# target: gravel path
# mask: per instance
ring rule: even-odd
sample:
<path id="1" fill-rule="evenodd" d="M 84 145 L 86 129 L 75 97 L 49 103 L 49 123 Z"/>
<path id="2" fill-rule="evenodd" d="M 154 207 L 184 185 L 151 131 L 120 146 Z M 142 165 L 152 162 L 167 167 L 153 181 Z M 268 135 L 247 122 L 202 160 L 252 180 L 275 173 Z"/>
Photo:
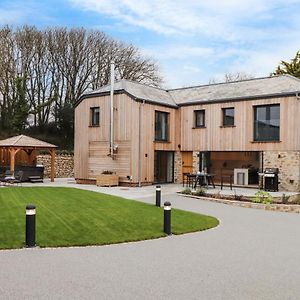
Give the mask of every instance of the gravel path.
<path id="1" fill-rule="evenodd" d="M 47 249 L 29 249 L 6 251 L 0 251 L 0 299 L 239 299 L 299 299 L 300 291 L 300 264 L 299 260 L 300 242 L 300 214 L 272 212 L 237 207 L 200 200 L 186 198 L 173 194 L 167 194 L 163 200 L 170 200 L 174 207 L 216 216 L 222 222 L 217 228 L 202 232 L 141 242 L 98 247 Z M 141 199 L 146 202 L 154 202 L 154 197 Z"/>

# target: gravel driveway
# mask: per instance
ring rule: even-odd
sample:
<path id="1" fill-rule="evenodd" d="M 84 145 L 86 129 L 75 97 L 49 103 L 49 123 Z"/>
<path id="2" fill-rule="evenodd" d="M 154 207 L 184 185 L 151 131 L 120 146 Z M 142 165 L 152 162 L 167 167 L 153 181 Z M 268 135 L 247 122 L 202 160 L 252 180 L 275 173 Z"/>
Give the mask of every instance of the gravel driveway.
<path id="1" fill-rule="evenodd" d="M 175 194 L 167 194 L 163 200 L 170 200 L 174 207 L 216 216 L 222 222 L 217 228 L 202 232 L 141 242 L 98 247 L 47 249 L 29 249 L 6 251 L 0 251 L 0 299 L 240 299 L 299 299 L 300 291 L 300 218 L 299 214 L 273 212 L 237 207 L 195 199 L 185 198 Z M 154 202 L 154 197 L 141 199 L 146 202 Z"/>

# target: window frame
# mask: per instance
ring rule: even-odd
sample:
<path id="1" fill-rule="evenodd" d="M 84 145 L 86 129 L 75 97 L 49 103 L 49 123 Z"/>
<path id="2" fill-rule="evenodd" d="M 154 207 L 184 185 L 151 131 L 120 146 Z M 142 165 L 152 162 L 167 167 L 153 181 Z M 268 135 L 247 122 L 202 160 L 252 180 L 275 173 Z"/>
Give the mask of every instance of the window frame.
<path id="1" fill-rule="evenodd" d="M 155 114 L 154 119 L 155 117 L 154 124 L 154 140 L 160 142 L 168 142 L 170 137 L 170 113 L 165 111 L 163 111 L 155 110 Z M 157 128 L 157 114 L 161 114 L 166 116 L 166 121 L 167 119 L 166 126 L 166 133 L 165 131 L 166 138 L 158 137 L 157 134 L 158 129 Z M 160 129 L 161 131 L 163 130 L 161 129 Z"/>
<path id="2" fill-rule="evenodd" d="M 281 117 L 280 119 L 281 111 L 280 107 L 281 109 L 280 103 L 272 103 L 274 104 L 269 104 L 253 105 L 253 141 L 256 142 L 280 142 L 280 135 Z M 279 121 L 278 134 L 278 138 L 272 139 L 257 138 L 256 133 L 256 122 L 258 121 L 257 118 L 257 108 L 262 108 L 260 107 L 265 107 L 266 109 L 272 107 L 279 107 Z M 266 110 L 266 115 L 271 115 L 270 111 L 270 109 L 268 113 Z M 266 121 L 270 121 L 272 119 L 266 119 Z M 269 123 L 268 125 L 270 125 Z"/>
<path id="3" fill-rule="evenodd" d="M 194 110 L 194 128 L 205 128 L 206 126 L 206 121 L 205 117 L 206 117 L 205 113 L 205 109 L 197 109 L 199 110 Z M 202 125 L 198 125 L 197 122 L 197 118 L 198 120 L 197 115 L 199 113 L 203 113 L 203 123 Z"/>
<path id="4" fill-rule="evenodd" d="M 222 126 L 220 127 L 235 127 L 235 107 L 223 107 L 222 110 Z M 233 124 L 226 124 L 225 121 L 227 116 L 225 114 L 226 110 L 233 110 Z"/>
<path id="5" fill-rule="evenodd" d="M 90 107 L 90 127 L 99 127 L 100 125 L 100 107 L 98 106 L 94 106 L 96 107 Z M 95 117 L 95 112 L 98 108 L 98 122 L 93 122 L 96 120 Z"/>

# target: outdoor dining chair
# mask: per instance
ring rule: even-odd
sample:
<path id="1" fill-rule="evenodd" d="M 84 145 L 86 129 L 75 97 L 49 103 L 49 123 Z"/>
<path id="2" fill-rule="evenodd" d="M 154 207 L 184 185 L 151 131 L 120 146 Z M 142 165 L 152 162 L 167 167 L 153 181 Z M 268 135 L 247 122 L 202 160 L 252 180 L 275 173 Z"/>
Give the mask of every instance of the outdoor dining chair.
<path id="1" fill-rule="evenodd" d="M 15 174 L 17 175 L 12 179 L 11 179 L 10 183 L 13 184 L 22 185 L 23 171 L 19 171 Z"/>

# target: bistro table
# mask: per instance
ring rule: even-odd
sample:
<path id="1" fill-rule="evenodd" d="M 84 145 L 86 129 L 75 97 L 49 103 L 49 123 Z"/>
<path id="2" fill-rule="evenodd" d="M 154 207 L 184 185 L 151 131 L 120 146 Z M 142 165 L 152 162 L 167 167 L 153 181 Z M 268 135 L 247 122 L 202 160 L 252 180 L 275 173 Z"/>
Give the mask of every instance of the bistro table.
<path id="1" fill-rule="evenodd" d="M 214 179 L 214 174 L 206 173 L 197 173 L 194 187 L 196 189 L 198 183 L 200 185 L 198 186 L 206 185 L 207 189 L 209 185 L 212 185 L 214 189 L 215 188 Z"/>
<path id="2" fill-rule="evenodd" d="M 190 188 L 191 185 L 195 190 L 197 186 L 198 183 L 200 185 L 198 186 L 206 185 L 207 189 L 208 187 L 208 185 L 212 185 L 214 189 L 215 188 L 214 179 L 214 174 L 206 173 L 199 173 L 195 174 L 188 174 L 187 177 L 187 184 Z"/>

